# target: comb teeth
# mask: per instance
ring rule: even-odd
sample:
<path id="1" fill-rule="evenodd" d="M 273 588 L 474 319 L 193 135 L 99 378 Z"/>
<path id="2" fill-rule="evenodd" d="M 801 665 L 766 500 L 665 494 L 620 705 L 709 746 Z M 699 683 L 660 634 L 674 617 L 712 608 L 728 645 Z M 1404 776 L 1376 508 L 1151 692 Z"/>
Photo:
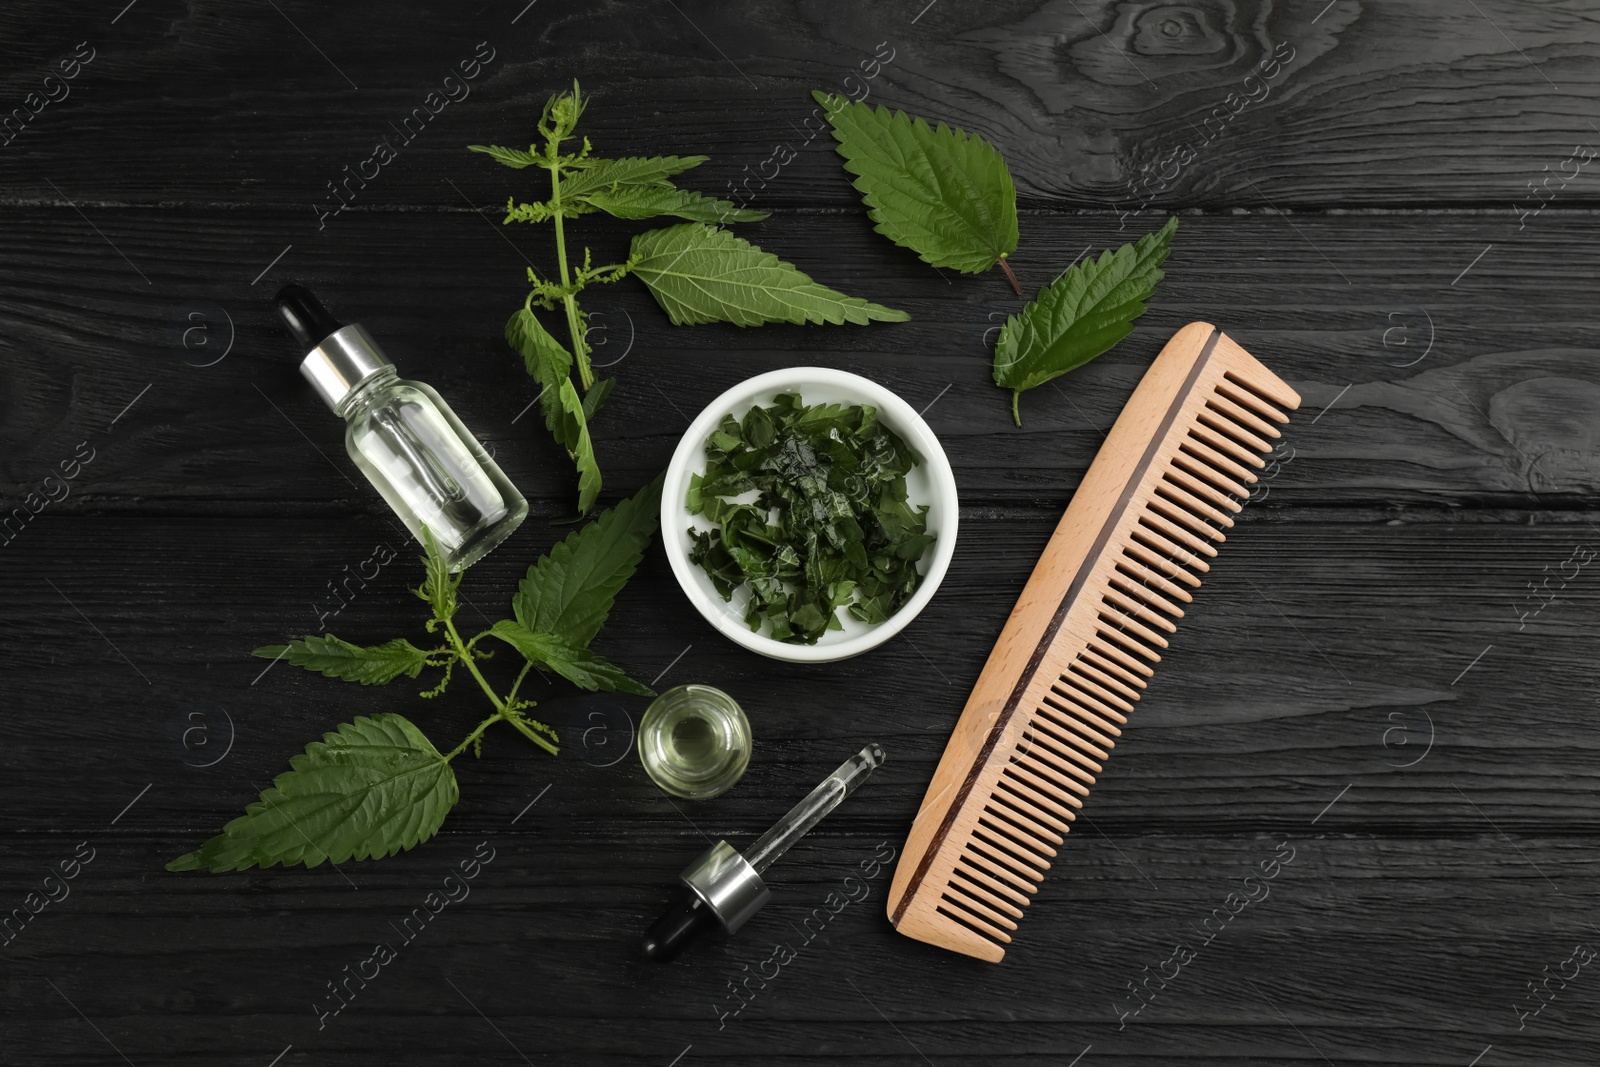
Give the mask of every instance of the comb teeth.
<path id="1" fill-rule="evenodd" d="M 1011 616 L 972 693 L 914 824 L 890 892 L 890 918 L 902 933 L 984 959 L 998 962 L 1105 763 L 1186 611 L 1258 476 L 1299 396 L 1237 344 L 1206 323 L 1180 330 L 1152 365 L 1095 458 Z"/>

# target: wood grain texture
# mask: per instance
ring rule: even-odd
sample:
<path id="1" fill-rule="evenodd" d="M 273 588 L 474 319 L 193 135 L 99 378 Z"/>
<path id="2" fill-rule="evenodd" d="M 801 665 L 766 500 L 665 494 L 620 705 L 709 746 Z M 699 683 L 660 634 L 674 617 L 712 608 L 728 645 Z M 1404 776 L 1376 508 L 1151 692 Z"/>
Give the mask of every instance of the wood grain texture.
<path id="1" fill-rule="evenodd" d="M 1593 563 L 1562 587 L 1577 545 L 1600 546 L 1595 513 L 1467 514 L 1448 520 L 1249 506 L 1152 681 L 1096 794 L 1095 824 L 1113 835 L 1235 831 L 1312 818 L 1349 784 L 1355 787 L 1317 824 L 1323 828 L 1415 836 L 1480 831 L 1485 823 L 1456 790 L 1459 786 L 1508 832 L 1600 832 L 1592 719 L 1594 617 L 1600 594 Z M 383 539 L 400 554 L 326 626 L 344 638 L 373 644 L 399 635 L 422 641 L 412 552 L 368 518 L 47 517 L 8 551 L 14 609 L 0 627 L 8 649 L 37 638 L 43 650 L 0 667 L 12 714 L 0 720 L 0 742 L 20 786 L 7 798 L 17 834 L 90 829 L 155 780 L 127 822 L 170 831 L 170 847 L 189 846 L 237 810 L 306 743 L 352 715 L 400 710 L 439 742 L 453 744 L 481 718 L 482 696 L 462 686 L 436 702 L 417 699 L 417 682 L 365 689 L 249 657 L 250 648 L 318 630 L 320 613 L 339 603 L 327 589 Z M 647 682 L 707 681 L 737 695 L 752 717 L 758 746 L 749 779 L 726 802 L 693 809 L 708 833 L 757 834 L 865 739 L 881 739 L 891 759 L 850 809 L 886 810 L 905 832 L 958 716 L 1014 600 L 1044 548 L 1060 516 L 1043 510 L 969 509 L 945 587 L 899 641 L 822 671 L 767 660 L 721 642 L 677 590 L 666 561 L 653 549 L 595 646 Z M 564 815 L 585 832 L 641 820 L 691 843 L 699 838 L 631 757 L 591 775 L 626 743 L 645 701 L 619 698 L 626 715 L 591 721 L 583 708 L 554 702 L 548 709 L 567 746 L 553 762 L 509 731 L 491 733 L 483 763 L 461 763 L 463 802 L 451 818 L 477 829 L 515 814 L 559 767 L 587 785 Z M 563 534 L 533 519 L 467 576 L 465 621 L 480 626 L 507 613 L 509 592 L 528 561 Z M 182 732 L 202 723 L 221 747 L 228 724 L 237 738 L 225 763 L 196 769 L 216 753 Z M 566 701 L 570 688 L 531 680 L 535 700 Z M 94 738 L 82 738 L 77 701 L 95 709 Z M 93 782 L 92 795 L 66 796 L 58 782 Z M 1254 801 L 1269 792 L 1294 803 L 1275 811 Z M 905 678 L 921 682 L 918 699 L 905 699 Z M 1527 587 L 1549 580 L 1539 600 Z"/>
<path id="2" fill-rule="evenodd" d="M 1600 488 L 1600 386 L 1591 352 L 1593 274 L 1584 250 L 1600 239 L 1600 217 L 1537 220 L 1524 235 L 1487 215 L 1187 216 L 1180 227 L 1164 285 L 1130 338 L 1091 365 L 1022 397 L 1022 429 L 1010 425 L 1006 392 L 991 384 L 992 343 L 999 325 L 1022 306 L 1000 277 L 943 278 L 873 233 L 864 213 L 785 214 L 745 231 L 824 282 L 910 312 L 912 322 L 868 327 L 672 327 L 646 291 L 631 279 L 596 292 L 587 301 L 605 332 L 598 356 L 621 380 L 595 427 L 600 464 L 615 487 L 638 486 L 663 465 L 688 421 L 716 395 L 747 376 L 804 361 L 863 373 L 901 393 L 942 437 L 965 502 L 1062 506 L 1157 349 L 1184 322 L 1212 319 L 1278 370 L 1305 398 L 1307 416 L 1291 432 L 1263 504 L 1528 505 L 1593 503 Z M 525 293 L 523 253 L 543 267 L 554 257 L 547 233 L 513 228 L 510 245 L 472 213 L 350 216 L 342 245 L 294 249 L 255 286 L 250 283 L 285 246 L 270 236 L 282 218 L 258 212 L 187 212 L 177 241 L 170 212 L 120 211 L 106 235 L 157 284 L 148 285 L 71 210 L 20 213 L 4 235 L 10 253 L 0 267 L 0 408 L 9 447 L 0 453 L 0 501 L 11 507 L 86 439 L 99 454 L 58 510 L 154 506 L 321 511 L 383 508 L 341 458 L 338 426 L 302 383 L 291 347 L 264 302 L 279 283 L 298 278 L 324 294 L 339 313 L 363 320 L 407 373 L 439 387 L 529 496 L 565 503 L 574 475 L 528 407 L 538 390 L 500 336 L 504 320 Z M 1033 291 L 1086 250 L 1115 245 L 1159 224 L 1153 212 L 1119 232 L 1116 216 L 1026 215 L 1015 265 Z M 621 255 L 637 225 L 584 220 L 596 256 Z M 1450 282 L 1493 242 L 1494 246 L 1454 287 Z"/>
<path id="3" fill-rule="evenodd" d="M 1081 841 L 1068 878 L 1046 886 L 1030 920 L 1051 930 L 995 968 L 898 937 L 880 917 L 882 879 L 861 881 L 859 865 L 892 830 L 885 825 L 819 830 L 775 883 L 775 901 L 736 939 L 699 945 L 694 959 L 665 968 L 634 958 L 629 941 L 667 898 L 606 853 L 653 846 L 650 837 L 623 832 L 574 844 L 549 840 L 545 816 L 508 841 L 503 827 L 443 837 L 426 852 L 349 871 L 358 888 L 314 873 L 241 877 L 223 894 L 197 879 L 157 892 L 144 857 L 155 842 L 145 833 L 89 834 L 96 851 L 67 899 L 44 910 L 13 944 L 4 990 L 10 1048 L 49 1050 L 49 1062 L 76 1065 L 132 1061 L 263 1065 L 291 1044 L 290 1060 L 376 1065 L 404 1056 L 444 1064 L 544 1062 L 640 1067 L 680 1062 L 893 1064 L 1064 1063 L 1093 1045 L 1092 1057 L 1149 1067 L 1204 1058 L 1261 1067 L 1329 1061 L 1366 1067 L 1466 1063 L 1492 1043 L 1496 1062 L 1518 1067 L 1583 1062 L 1600 1033 L 1586 996 L 1587 971 L 1520 1031 L 1514 1006 L 1527 1002 L 1525 984 L 1596 936 L 1577 916 L 1596 907 L 1594 856 L 1590 837 L 1499 838 L 1491 833 L 1405 842 L 1295 828 L 1272 833 Z M 446 908 L 406 944 L 393 925 L 484 840 L 495 852 L 463 901 Z M 374 941 L 397 946 L 397 957 L 321 1028 L 313 1003 L 333 1004 L 325 985 L 371 953 Z M 0 891 L 17 898 L 75 844 L 67 836 L 14 846 Z M 1286 842 L 1294 857 L 1266 885 L 1269 893 L 1205 937 L 1194 930 Z M 1137 1004 L 1127 985 L 1144 981 L 1182 940 L 1196 957 L 1121 1030 L 1118 1015 Z M 788 964 L 759 976 L 776 943 L 794 952 Z M 812 914 L 848 891 L 855 899 L 821 921 Z M 668 875 L 665 859 L 639 874 Z M 741 1001 L 728 988 L 750 979 Z"/>
<path id="4" fill-rule="evenodd" d="M 315 228 L 315 206 L 386 137 L 400 152 L 356 198 L 362 206 L 459 205 L 449 182 L 486 181 L 509 190 L 509 173 L 463 151 L 465 144 L 524 141 L 546 96 L 578 76 L 597 97 L 584 125 L 597 147 L 613 154 L 698 150 L 714 159 L 699 172 L 707 192 L 740 182 L 761 204 L 854 204 L 826 132 L 817 136 L 810 90 L 826 88 L 979 131 L 1005 151 L 1025 202 L 1121 209 L 1153 195 L 1167 206 L 1489 203 L 1514 220 L 1511 204 L 1596 134 L 1588 121 L 1599 75 L 1587 58 L 1600 40 L 1600 23 L 1584 0 L 1528 4 L 1491 0 L 1463 9 L 1422 0 L 1341 0 L 1330 8 L 1281 0 L 1009 0 L 981 5 L 840 5 L 817 0 L 768 0 L 733 11 L 703 1 L 650 6 L 611 2 L 496 0 L 469 10 L 435 0 L 371 9 L 291 3 L 244 8 L 145 0 L 119 20 L 62 19 L 56 6 L 29 0 L 13 5 L 9 110 L 82 40 L 97 52 L 60 103 L 48 105 L 0 155 L 0 194 L 19 202 L 286 204 Z M 483 41 L 496 56 L 407 142 L 395 129 L 473 55 Z M 1592 175 L 1562 191 L 1566 202 L 1595 201 Z"/>
<path id="5" fill-rule="evenodd" d="M 23 0 L 6 9 L 0 127 L 83 42 L 95 55 L 0 151 L 0 523 L 7 610 L 0 614 L 0 926 L 0 1060 L 21 1065 L 520 1063 L 653 1067 L 705 1064 L 1347 1065 L 1591 1067 L 1600 1039 L 1589 967 L 1560 987 L 1576 944 L 1594 945 L 1600 803 L 1595 722 L 1600 383 L 1594 368 L 1595 181 L 1588 163 L 1600 19 L 1590 2 L 1011 0 L 984 5 L 527 1 L 320 6 L 137 0 L 70 8 Z M 525 138 L 546 95 L 578 76 L 595 99 L 583 126 L 601 153 L 708 153 L 689 186 L 776 210 L 739 232 L 830 285 L 912 313 L 910 323 L 865 329 L 675 329 L 632 281 L 590 295 L 620 385 L 594 427 L 609 500 L 645 483 L 705 402 L 745 376 L 806 361 L 868 374 L 922 409 L 954 462 L 965 513 L 954 562 L 938 597 L 895 642 L 825 669 L 767 662 L 718 639 L 684 600 L 654 549 L 596 646 L 643 680 L 716 683 L 745 704 L 757 736 L 751 771 L 725 799 L 675 806 L 648 782 L 630 745 L 643 700 L 586 700 L 556 681 L 529 683 L 565 743 L 556 759 L 499 730 L 458 767 L 463 798 L 437 839 L 386 861 L 221 877 L 168 875 L 160 867 L 232 818 L 304 744 L 356 714 L 403 711 L 437 742 L 455 743 L 482 715 L 468 686 L 424 702 L 411 684 L 368 690 L 248 657 L 248 649 L 322 626 L 357 641 L 418 637 L 415 550 L 342 454 L 337 424 L 306 393 L 264 299 L 300 279 L 371 328 L 408 373 L 438 386 L 533 501 L 530 521 L 467 577 L 467 617 L 492 621 L 527 564 L 569 530 L 573 472 L 527 408 L 536 391 L 499 336 L 528 268 L 554 262 L 547 232 L 497 226 L 504 199 L 538 187 L 464 148 Z M 1306 398 L 1097 787 L 1094 807 L 1030 909 L 1028 935 L 997 969 L 900 938 L 882 918 L 891 865 L 983 660 L 1091 458 L 1162 341 L 1192 320 L 1216 321 Z M 1000 277 L 943 277 L 876 236 L 812 112 L 812 88 L 858 95 L 978 131 L 1006 152 L 1023 201 L 1016 269 L 1032 292 L 1076 259 L 1184 215 L 1164 284 L 1132 336 L 1103 359 L 1024 396 L 1020 431 L 989 374 L 993 330 L 1021 305 Z M 707 837 L 746 843 L 869 738 L 890 754 L 872 781 L 770 872 L 775 900 L 737 939 L 705 943 L 666 968 L 637 959 L 634 942 Z M 495 857 L 412 941 L 398 929 L 484 841 Z M 385 136 L 402 150 L 334 216 L 328 191 Z M 582 219 L 574 240 L 616 256 L 645 225 Z M 459 102 L 428 101 L 483 43 L 494 51 Z M 333 591 L 382 544 L 397 556 L 338 610 Z M 349 977 L 384 939 L 399 951 L 363 989 Z M 58 870 L 81 846 L 95 850 L 62 899 Z M 327 1017 L 333 980 L 350 980 L 356 999 Z M 430 105 L 439 112 L 408 138 L 394 127 Z M 1537 1015 L 1530 982 L 1559 991 Z"/>

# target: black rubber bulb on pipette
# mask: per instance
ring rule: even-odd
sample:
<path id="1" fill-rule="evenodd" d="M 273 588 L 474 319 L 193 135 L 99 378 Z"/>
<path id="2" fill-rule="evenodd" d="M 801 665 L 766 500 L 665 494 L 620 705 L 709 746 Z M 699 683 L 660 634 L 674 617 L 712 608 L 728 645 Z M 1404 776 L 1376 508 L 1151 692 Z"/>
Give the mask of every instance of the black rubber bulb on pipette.
<path id="1" fill-rule="evenodd" d="M 280 289 L 273 299 L 273 303 L 285 326 L 301 348 L 307 350 L 315 347 L 344 325 L 335 318 L 309 289 L 298 284 L 289 284 Z"/>
<path id="2" fill-rule="evenodd" d="M 680 889 L 674 903 L 646 932 L 641 943 L 644 954 L 648 959 L 663 962 L 673 959 L 690 943 L 703 932 L 720 926 L 718 919 L 698 896 L 686 889 Z"/>

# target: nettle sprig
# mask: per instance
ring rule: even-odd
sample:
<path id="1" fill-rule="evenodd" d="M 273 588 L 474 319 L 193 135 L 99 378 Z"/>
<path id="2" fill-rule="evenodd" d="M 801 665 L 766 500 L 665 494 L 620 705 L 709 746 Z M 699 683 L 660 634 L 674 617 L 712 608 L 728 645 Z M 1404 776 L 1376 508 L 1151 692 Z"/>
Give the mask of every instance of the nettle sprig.
<path id="1" fill-rule="evenodd" d="M 201 847 L 168 863 L 168 871 L 207 869 L 220 872 L 259 867 L 379 858 L 409 849 L 434 835 L 460 796 L 451 762 L 469 747 L 479 756 L 485 731 L 503 721 L 553 756 L 559 751 L 557 731 L 528 715 L 536 702 L 518 695 L 531 670 L 545 667 L 583 689 L 653 696 L 653 691 L 589 648 L 619 593 L 639 563 L 659 520 L 661 483 L 661 478 L 573 533 L 529 567 L 512 598 L 512 615 L 465 639 L 456 626 L 461 574 L 451 575 L 430 533 L 425 535 L 425 579 L 415 591 L 432 612 L 423 629 L 437 639 L 421 649 L 404 637 L 364 647 L 331 635 L 307 637 L 257 649 L 253 655 L 287 662 L 347 682 L 376 686 L 441 670 L 437 683 L 418 695 L 429 698 L 443 694 L 458 666 L 472 678 L 494 709 L 454 749 L 442 754 L 416 725 L 398 713 L 360 716 L 309 745 L 259 798 Z M 517 666 L 515 678 L 502 696 L 481 668 L 494 654 L 484 641 L 510 646 Z"/>
<path id="2" fill-rule="evenodd" d="M 909 315 L 820 285 L 798 269 L 721 228 L 720 224 L 759 221 L 768 214 L 677 187 L 671 179 L 707 161 L 705 156 L 602 158 L 593 155 L 590 142 L 574 133 L 587 104 L 576 81 L 571 92 L 552 95 L 536 126 L 541 141 L 524 150 L 492 145 L 468 146 L 513 169 L 538 168 L 548 173 L 550 197 L 542 202 L 520 203 L 509 197 L 504 223 L 552 224 L 556 247 L 557 275 L 547 278 L 528 268 L 530 291 L 506 325 L 505 337 L 542 389 L 539 399 L 547 427 L 573 458 L 579 477 L 579 512 L 588 512 L 603 483 L 588 426 L 615 384 L 615 378 L 596 380 L 587 335 L 589 321 L 577 298 L 587 286 L 611 284 L 631 274 L 647 286 L 674 325 L 724 322 L 739 325 L 905 321 Z M 597 212 L 628 220 L 675 217 L 688 221 L 636 235 L 626 262 L 594 266 L 589 248 L 583 250 L 581 267 L 567 249 L 566 221 Z M 562 313 L 570 344 L 563 345 L 541 322 L 534 309 Z M 582 144 L 575 152 L 562 150 L 573 139 Z"/>

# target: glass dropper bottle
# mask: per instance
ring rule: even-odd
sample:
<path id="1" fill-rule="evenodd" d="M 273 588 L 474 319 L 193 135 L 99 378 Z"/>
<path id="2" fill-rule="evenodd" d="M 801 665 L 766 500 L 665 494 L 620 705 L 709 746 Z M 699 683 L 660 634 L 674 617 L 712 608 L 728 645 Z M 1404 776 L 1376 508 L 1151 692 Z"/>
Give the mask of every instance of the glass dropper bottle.
<path id="1" fill-rule="evenodd" d="M 424 526 L 432 534 L 451 571 L 459 571 L 493 549 L 521 524 L 527 513 L 526 501 L 437 392 L 424 383 L 399 379 L 394 366 L 361 323 L 341 324 L 304 286 L 288 285 L 278 292 L 273 302 L 287 329 L 307 352 L 300 370 L 332 410 L 346 421 L 345 445 L 350 456 L 417 540 L 422 541 Z"/>

